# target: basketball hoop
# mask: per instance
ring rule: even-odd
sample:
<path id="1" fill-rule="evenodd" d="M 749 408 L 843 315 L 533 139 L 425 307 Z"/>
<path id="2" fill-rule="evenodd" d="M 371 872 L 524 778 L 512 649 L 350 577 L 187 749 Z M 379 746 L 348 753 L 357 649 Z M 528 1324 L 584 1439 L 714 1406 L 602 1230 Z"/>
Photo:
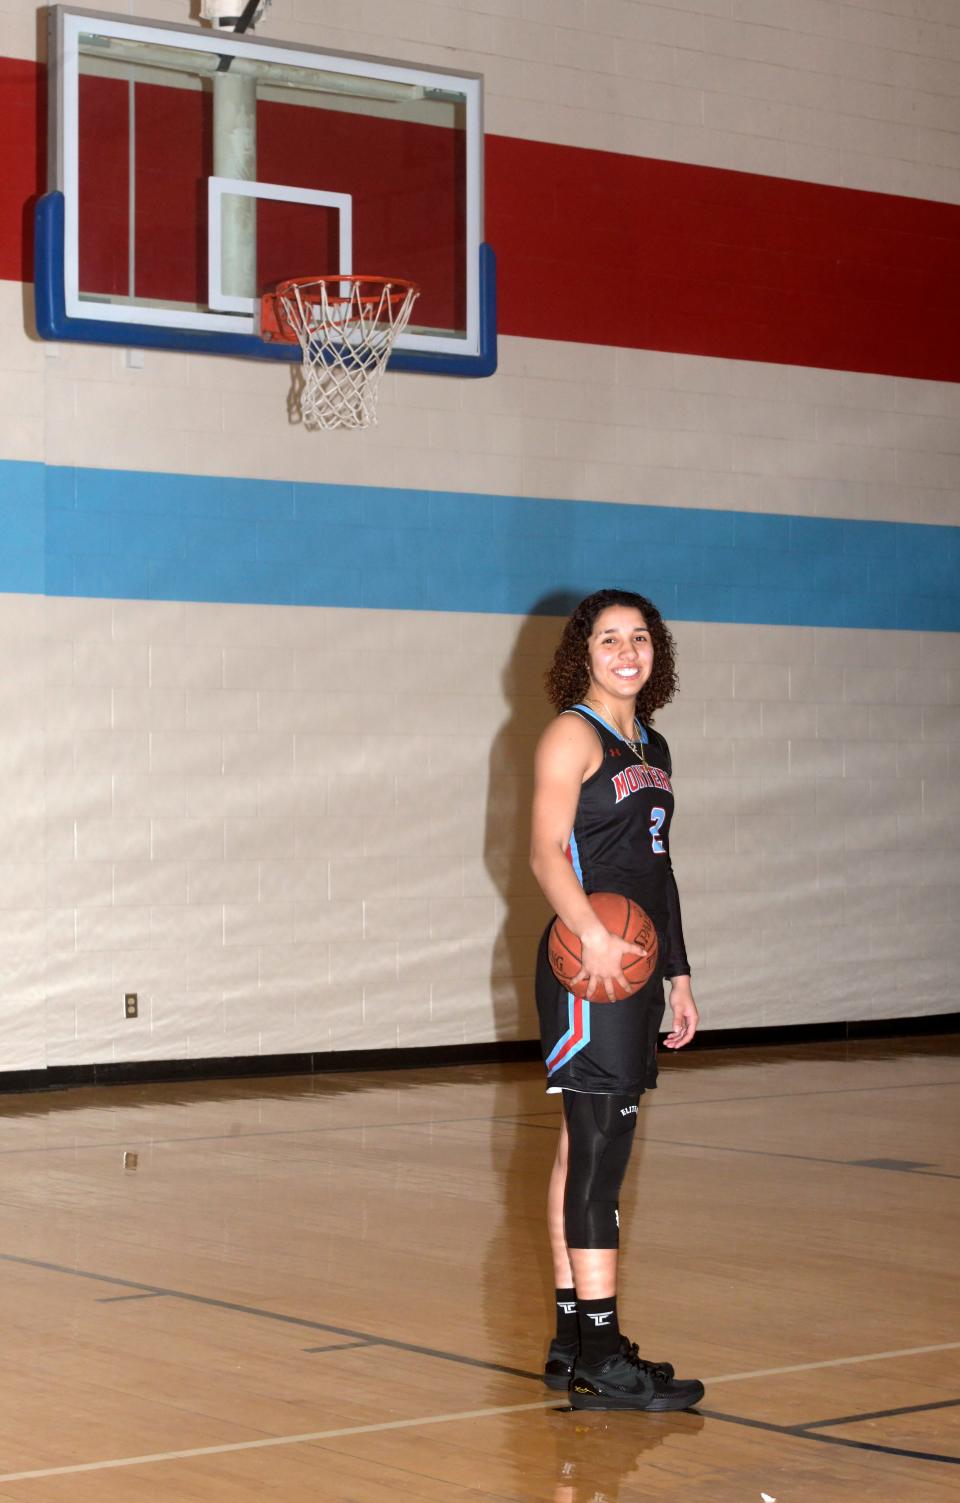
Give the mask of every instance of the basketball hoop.
<path id="1" fill-rule="evenodd" d="M 379 384 L 392 348 L 407 324 L 420 288 L 416 284 L 396 278 L 337 274 L 287 280 L 261 299 L 261 335 L 266 340 L 277 339 L 300 345 L 303 357 L 303 384 L 298 398 L 302 421 L 308 429 L 358 428 L 375 424 Z"/>

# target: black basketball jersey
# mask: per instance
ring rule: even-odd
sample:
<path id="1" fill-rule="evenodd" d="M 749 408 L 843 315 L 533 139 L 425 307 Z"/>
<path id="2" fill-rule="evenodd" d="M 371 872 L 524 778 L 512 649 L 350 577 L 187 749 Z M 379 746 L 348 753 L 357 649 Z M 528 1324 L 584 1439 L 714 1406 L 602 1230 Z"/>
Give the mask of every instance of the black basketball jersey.
<path id="1" fill-rule="evenodd" d="M 678 894 L 669 854 L 669 834 L 674 805 L 669 748 L 664 738 L 653 729 L 638 725 L 643 755 L 636 754 L 613 727 L 582 703 L 566 713 L 577 713 L 595 730 L 602 747 L 602 765 L 582 784 L 568 854 L 585 892 L 611 891 L 628 896 L 646 910 L 656 927 L 660 944 L 659 973 L 667 977 L 690 973 L 684 945 Z"/>

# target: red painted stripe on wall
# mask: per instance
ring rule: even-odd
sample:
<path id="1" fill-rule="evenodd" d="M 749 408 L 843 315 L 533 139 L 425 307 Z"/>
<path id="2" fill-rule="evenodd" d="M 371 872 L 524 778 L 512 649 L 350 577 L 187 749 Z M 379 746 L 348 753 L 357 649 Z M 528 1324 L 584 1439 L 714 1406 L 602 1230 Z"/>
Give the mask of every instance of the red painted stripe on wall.
<path id="1" fill-rule="evenodd" d="M 500 270 L 500 327 L 516 335 L 957 381 L 960 372 L 960 206 L 501 137 L 487 137 L 487 236 L 497 251 Z"/>
<path id="2" fill-rule="evenodd" d="M 497 250 L 500 273 L 500 329 L 507 334 L 956 381 L 960 379 L 960 206 L 501 137 L 487 139 L 487 237 Z M 0 58 L 7 168 L 0 182 L 0 278 L 30 280 L 32 199 L 44 187 L 43 72 L 32 63 Z"/>
<path id="3" fill-rule="evenodd" d="M 0 173 L 0 279 L 32 282 L 32 235 L 33 203 L 38 192 L 42 192 L 46 181 L 46 72 L 33 62 L 0 57 L 0 141 L 2 145 L 3 169 Z"/>

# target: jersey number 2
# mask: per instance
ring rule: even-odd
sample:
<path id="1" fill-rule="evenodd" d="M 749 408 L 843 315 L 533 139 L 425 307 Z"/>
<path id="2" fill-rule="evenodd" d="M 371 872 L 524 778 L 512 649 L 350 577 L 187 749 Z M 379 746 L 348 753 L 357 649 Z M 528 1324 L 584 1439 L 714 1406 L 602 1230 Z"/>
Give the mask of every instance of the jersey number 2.
<path id="1" fill-rule="evenodd" d="M 666 816 L 665 808 L 656 807 L 651 810 L 652 819 L 650 826 L 650 831 L 653 854 L 664 854 L 664 846 L 659 834 Z"/>

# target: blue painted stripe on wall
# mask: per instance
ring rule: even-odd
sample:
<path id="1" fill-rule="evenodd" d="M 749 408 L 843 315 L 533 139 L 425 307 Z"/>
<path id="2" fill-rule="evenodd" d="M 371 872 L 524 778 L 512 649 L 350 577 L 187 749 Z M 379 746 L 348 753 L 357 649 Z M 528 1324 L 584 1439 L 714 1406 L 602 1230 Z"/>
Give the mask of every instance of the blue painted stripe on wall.
<path id="1" fill-rule="evenodd" d="M 36 594 L 44 592 L 45 560 L 44 514 L 46 487 L 46 468 L 40 463 L 0 461 L 0 590 Z"/>
<path id="2" fill-rule="evenodd" d="M 811 626 L 960 630 L 960 528 L 516 497 L 56 467 L 0 460 L 3 533 L 0 539 L 0 589 L 72 596 L 516 613 L 565 614 L 571 600 L 602 586 L 616 583 L 648 594 L 671 619 Z"/>

